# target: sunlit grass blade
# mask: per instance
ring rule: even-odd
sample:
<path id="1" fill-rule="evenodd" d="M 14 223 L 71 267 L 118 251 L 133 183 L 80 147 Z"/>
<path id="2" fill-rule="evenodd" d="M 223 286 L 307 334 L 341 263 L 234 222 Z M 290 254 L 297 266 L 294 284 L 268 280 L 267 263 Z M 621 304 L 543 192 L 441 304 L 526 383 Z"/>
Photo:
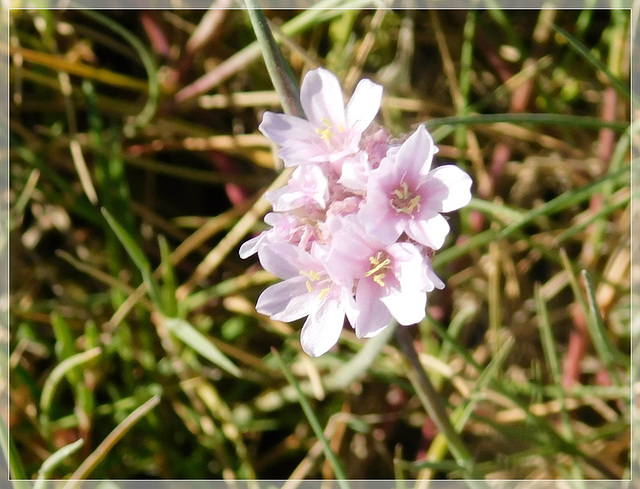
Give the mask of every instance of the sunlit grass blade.
<path id="1" fill-rule="evenodd" d="M 184 102 L 215 87 L 232 75 L 260 56 L 261 52 L 259 44 L 255 42 L 242 49 L 190 85 L 179 91 L 175 96 L 177 102 Z M 316 3 L 312 9 L 306 9 L 292 19 L 283 24 L 280 30 L 285 36 L 294 36 L 301 33 L 315 25 L 344 15 L 344 9 L 348 8 L 355 9 L 367 7 L 373 4 L 372 0 L 354 0 L 346 2 L 342 0 L 323 0 Z"/>
<path id="2" fill-rule="evenodd" d="M 396 331 L 396 337 L 399 345 L 410 366 L 407 375 L 426 411 L 446 442 L 447 447 L 453 455 L 457 463 L 464 467 L 465 476 L 471 479 L 479 478 L 474 462 L 460 435 L 452 425 L 445 408 L 444 401 L 435 390 L 421 363 L 412 343 L 411 338 L 406 328 L 399 327 Z M 476 487 L 485 487 L 480 484 Z"/>
<path id="3" fill-rule="evenodd" d="M 451 416 L 453 426 L 459 433 L 463 430 L 467 423 L 483 393 L 490 383 L 495 382 L 501 368 L 512 348 L 514 343 L 513 339 L 504 341 L 487 367 L 481 370 L 481 373 L 476 382 L 468 401 L 453 412 Z M 434 462 L 442 459 L 449 447 L 444 433 L 439 433 L 434 439 L 426 455 L 426 460 Z M 420 477 L 426 477 L 427 474 L 422 473 Z M 425 470 L 432 470 L 426 466 Z"/>
<path id="4" fill-rule="evenodd" d="M 593 284 L 589 275 L 584 269 L 582 273 L 585 283 L 585 287 L 587 290 L 587 298 L 585 299 L 572 265 L 565 250 L 561 248 L 560 255 L 565 269 L 569 275 L 569 283 L 573 292 L 575 299 L 580 306 L 586 319 L 587 330 L 600 359 L 603 361 L 609 373 L 613 378 L 618 386 L 622 383 L 618 374 L 616 364 L 625 365 L 629 364 L 629 358 L 613 348 L 607 338 L 607 334 L 599 312 L 597 306 Z"/>
<path id="5" fill-rule="evenodd" d="M 28 480 L 20 459 L 20 456 L 10 435 L 5 422 L 3 418 L 0 418 L 0 446 L 2 450 L 2 454 L 7 462 L 8 466 L 8 479 L 14 479 L 14 489 L 28 489 L 31 487 L 29 483 L 23 482 L 21 480 Z"/>
<path id="6" fill-rule="evenodd" d="M 602 128 L 611 128 L 617 131 L 623 131 L 627 129 L 629 125 L 627 122 L 615 121 L 606 121 L 596 117 L 563 114 L 545 113 L 502 113 L 500 114 L 476 114 L 464 116 L 456 116 L 435 118 L 425 122 L 424 124 L 428 129 L 437 128 L 441 126 L 467 124 L 467 125 L 480 124 L 509 123 L 516 124 L 548 125 L 599 129 Z"/>
<path id="7" fill-rule="evenodd" d="M 95 468 L 108 454 L 118 441 L 123 438 L 132 427 L 160 403 L 160 396 L 156 395 L 141 405 L 119 424 L 82 463 L 71 476 L 69 481 L 63 487 L 63 489 L 73 489 L 81 484 Z"/>
<path id="8" fill-rule="evenodd" d="M 136 242 L 123 227 L 106 209 L 102 208 L 102 213 L 109 226 L 125 249 L 127 253 L 140 272 L 146 285 L 153 302 L 159 307 L 160 311 L 164 311 L 157 283 L 152 276 L 149 262 L 145 254 Z"/>
<path id="9" fill-rule="evenodd" d="M 106 84 L 117 87 L 121 87 L 137 91 L 146 91 L 148 86 L 147 82 L 132 77 L 101 68 L 97 68 L 76 62 L 72 62 L 57 56 L 25 48 L 11 49 L 11 54 L 15 55 L 18 54 L 26 60 L 38 65 L 91 79 Z"/>
<path id="10" fill-rule="evenodd" d="M 78 366 L 97 358 L 101 353 L 101 348 L 95 348 L 84 352 L 76 354 L 64 360 L 55 366 L 47 378 L 41 392 L 40 403 L 40 421 L 43 431 L 47 434 L 50 421 L 49 414 L 54 396 L 57 388 L 60 382 L 70 371 Z"/>
<path id="11" fill-rule="evenodd" d="M 552 28 L 556 33 L 565 38 L 572 48 L 594 67 L 598 70 L 605 74 L 613 86 L 622 94 L 627 97 L 631 97 L 631 92 L 630 88 L 621 82 L 618 77 L 613 75 L 606 65 L 592 55 L 589 51 L 580 41 L 556 24 L 552 24 Z"/>
<path id="12" fill-rule="evenodd" d="M 176 299 L 176 281 L 174 269 L 171 260 L 171 254 L 167 240 L 162 234 L 158 238 L 159 247 L 161 256 L 161 274 L 163 279 L 162 292 L 162 298 L 164 302 L 167 316 L 172 317 L 176 315 L 178 310 Z"/>
<path id="13" fill-rule="evenodd" d="M 626 168 L 622 168 L 582 187 L 560 195 L 552 200 L 525 213 L 520 220 L 511 224 L 505 228 L 498 234 L 497 239 L 502 239 L 508 236 L 530 223 L 539 216 L 550 215 L 568 207 L 588 199 L 604 186 L 612 184 L 617 185 L 626 185 L 630 177 L 630 171 Z"/>
<path id="14" fill-rule="evenodd" d="M 94 398 L 93 394 L 86 384 L 81 370 L 79 366 L 66 371 L 66 377 L 74 392 L 76 397 L 78 415 L 80 419 L 80 426 L 84 434 L 90 430 L 90 418 L 94 405 Z M 70 327 L 63 317 L 58 313 L 54 311 L 51 315 L 51 322 L 56 338 L 56 350 L 59 360 L 63 361 L 71 357 L 77 353 L 74 346 L 74 342 Z M 87 345 L 87 351 L 98 345 Z"/>
<path id="15" fill-rule="evenodd" d="M 371 364 L 375 362 L 382 349 L 388 342 L 395 332 L 397 325 L 393 323 L 379 334 L 364 344 L 359 352 L 333 372 L 325 377 L 324 382 L 325 387 L 329 390 L 338 390 L 347 386 L 366 370 Z"/>
<path id="16" fill-rule="evenodd" d="M 84 439 L 79 439 L 63 447 L 58 450 L 51 455 L 43 462 L 39 471 L 37 479 L 34 484 L 33 489 L 43 489 L 47 486 L 47 481 L 52 471 L 68 457 L 78 451 L 84 444 Z"/>
<path id="17" fill-rule="evenodd" d="M 295 378 L 286 364 L 282 359 L 277 351 L 272 348 L 272 352 L 280 369 L 283 373 L 289 384 L 293 386 L 297 394 L 298 400 L 317 439 L 321 441 L 325 455 L 331 466 L 341 489 L 350 489 L 349 483 L 339 460 L 333 451 L 313 410 Z"/>
<path id="18" fill-rule="evenodd" d="M 172 334 L 178 338 L 184 343 L 221 368 L 232 375 L 240 378 L 241 374 L 240 369 L 230 360 L 211 342 L 206 337 L 185 320 L 177 318 L 165 317 L 163 319 L 164 323 Z"/>
<path id="19" fill-rule="evenodd" d="M 589 307 L 590 317 L 587 323 L 596 349 L 610 371 L 618 380 L 617 384 L 620 385 L 620 381 L 617 375 L 615 367 L 615 363 L 626 364 L 630 361 L 629 357 L 621 353 L 612 345 L 607 336 L 606 326 L 600 313 L 596 298 L 595 288 L 588 270 L 582 270 L 582 275 L 587 293 L 587 300 Z"/>

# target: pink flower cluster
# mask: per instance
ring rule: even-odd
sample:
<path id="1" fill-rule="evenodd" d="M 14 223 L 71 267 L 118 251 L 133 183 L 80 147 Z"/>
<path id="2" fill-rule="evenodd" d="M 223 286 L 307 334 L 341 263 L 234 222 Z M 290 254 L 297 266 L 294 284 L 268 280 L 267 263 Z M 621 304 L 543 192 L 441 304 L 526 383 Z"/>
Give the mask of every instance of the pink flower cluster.
<path id="1" fill-rule="evenodd" d="M 306 74 L 301 87 L 301 104 L 308 119 L 267 112 L 258 129 L 278 146 L 280 157 L 288 167 L 296 167 L 287 185 L 266 195 L 274 210 L 265 216 L 265 222 L 272 227 L 246 242 L 240 247 L 240 256 L 245 258 L 257 252 L 263 268 L 284 280 L 267 288 L 258 299 L 256 310 L 276 320 L 291 321 L 307 316 L 301 334 L 301 346 L 309 355 L 318 356 L 329 350 L 338 340 L 346 317 L 358 337 L 374 337 L 394 319 L 401 325 L 415 324 L 425 318 L 427 293 L 445 285 L 432 269 L 430 258 L 443 244 L 449 230 L 448 221 L 440 214 L 461 208 L 470 201 L 471 179 L 465 172 L 453 165 L 430 168 L 437 149 L 430 134 L 422 125 L 401 144 L 394 142 L 386 130 L 371 124 L 381 103 L 382 87 L 366 79 L 359 82 L 346 108 L 338 79 L 326 69 L 316 69 Z"/>

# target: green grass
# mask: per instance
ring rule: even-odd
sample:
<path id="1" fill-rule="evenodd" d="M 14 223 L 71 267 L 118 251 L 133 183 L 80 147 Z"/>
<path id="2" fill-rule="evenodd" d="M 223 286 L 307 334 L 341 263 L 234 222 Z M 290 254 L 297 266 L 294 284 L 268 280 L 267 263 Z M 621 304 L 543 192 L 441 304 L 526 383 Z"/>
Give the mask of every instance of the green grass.
<path id="1" fill-rule="evenodd" d="M 628 60 L 630 11 L 447 11 L 361 10 L 365 1 L 324 0 L 325 10 L 267 11 L 274 42 L 253 32 L 266 19 L 236 9 L 206 16 L 204 11 L 87 12 L 11 10 L 10 119 L 10 315 L 10 425 L 2 443 L 14 476 L 27 478 L 316 479 L 449 479 L 473 477 L 492 479 L 596 479 L 629 477 L 631 441 L 630 354 L 632 342 L 630 304 L 631 140 Z M 276 279 L 261 269 L 256 259 L 240 260 L 237 247 L 250 235 L 265 228 L 261 218 L 270 207 L 260 195 L 286 180 L 268 142 L 256 131 L 264 110 L 297 111 L 296 86 L 306 71 L 319 66 L 330 68 L 351 91 L 361 77 L 384 83 L 385 96 L 378 120 L 399 137 L 425 123 L 439 144 L 438 163 L 455 162 L 472 175 L 475 195 L 469 207 L 448 216 L 453 231 L 432 262 L 447 287 L 429 295 L 427 319 L 396 337 L 394 327 L 364 341 L 345 329 L 337 347 L 319 358 L 309 358 L 299 347 L 300 322 L 284 324 L 255 313 L 255 298 Z M 429 418 L 433 406 L 441 406 L 452 429 L 437 430 Z M 269 73 L 288 73 L 276 90 Z M 406 359 L 407 345 L 415 347 L 418 357 Z M 437 394 L 425 390 L 425 371 Z"/>

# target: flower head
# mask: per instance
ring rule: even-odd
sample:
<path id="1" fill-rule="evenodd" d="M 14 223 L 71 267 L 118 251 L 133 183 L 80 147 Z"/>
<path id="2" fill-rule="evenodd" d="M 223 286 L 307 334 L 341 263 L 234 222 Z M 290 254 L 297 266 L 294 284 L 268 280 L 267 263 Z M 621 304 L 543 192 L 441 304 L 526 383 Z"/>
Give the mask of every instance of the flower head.
<path id="1" fill-rule="evenodd" d="M 371 124 L 381 102 L 381 87 L 368 80 L 359 83 L 349 103 L 345 107 L 338 79 L 323 68 L 307 73 L 301 88 L 301 103 L 307 119 L 266 112 L 259 129 L 279 146 L 279 154 L 287 166 L 297 166 L 286 186 L 265 195 L 275 210 L 264 217 L 271 228 L 244 243 L 239 250 L 242 258 L 256 253 L 265 269 L 284 280 L 265 289 L 257 301 L 256 310 L 277 320 L 292 321 L 307 316 L 301 334 L 301 347 L 312 356 L 322 355 L 337 343 L 346 318 L 358 337 L 374 337 L 394 319 L 404 326 L 420 322 L 426 315 L 427 293 L 445 286 L 431 266 L 431 254 L 443 244 L 450 227 L 441 213 L 455 210 L 469 203 L 471 178 L 454 165 L 430 168 L 437 149 L 427 130 L 421 126 L 401 144 L 395 142 L 386 130 Z"/>

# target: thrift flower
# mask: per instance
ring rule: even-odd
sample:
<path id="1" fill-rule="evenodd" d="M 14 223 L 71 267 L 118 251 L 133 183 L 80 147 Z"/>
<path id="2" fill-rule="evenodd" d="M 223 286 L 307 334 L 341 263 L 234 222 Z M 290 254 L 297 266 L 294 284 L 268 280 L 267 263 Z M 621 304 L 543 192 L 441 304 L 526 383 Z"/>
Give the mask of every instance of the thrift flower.
<path id="1" fill-rule="evenodd" d="M 441 213 L 456 210 L 470 202 L 471 178 L 453 164 L 431 169 L 436 147 L 425 127 L 419 127 L 402 145 L 392 139 L 387 130 L 372 123 L 381 102 L 382 88 L 369 80 L 359 82 L 349 103 L 345 107 L 338 79 L 326 69 L 309 71 L 302 82 L 301 103 L 307 119 L 266 112 L 259 129 L 279 146 L 279 154 L 287 166 L 296 167 L 286 186 L 265 195 L 274 209 L 263 218 L 270 228 L 240 246 L 240 257 L 245 258 L 256 253 L 264 268 L 283 280 L 265 289 L 257 301 L 256 310 L 276 320 L 291 321 L 306 317 L 301 333 L 301 348 L 311 356 L 322 355 L 337 343 L 346 319 L 358 337 L 370 338 L 378 334 L 394 320 L 406 326 L 420 322 L 426 316 L 427 293 L 444 287 L 444 283 L 436 274 L 431 264 L 433 252 L 442 246 L 450 227 Z"/>
<path id="2" fill-rule="evenodd" d="M 456 210 L 468 204 L 471 198 L 470 188 L 472 182 L 467 174 L 454 165 L 447 165 L 431 170 L 432 159 L 437 150 L 430 135 L 424 127 L 420 126 L 401 146 L 395 155 L 385 157 L 378 168 L 372 171 L 368 180 L 366 200 L 359 213 L 360 220 L 370 235 L 388 244 L 395 242 L 404 232 L 413 240 L 433 249 L 440 249 L 449 231 L 449 224 L 440 213 Z"/>

